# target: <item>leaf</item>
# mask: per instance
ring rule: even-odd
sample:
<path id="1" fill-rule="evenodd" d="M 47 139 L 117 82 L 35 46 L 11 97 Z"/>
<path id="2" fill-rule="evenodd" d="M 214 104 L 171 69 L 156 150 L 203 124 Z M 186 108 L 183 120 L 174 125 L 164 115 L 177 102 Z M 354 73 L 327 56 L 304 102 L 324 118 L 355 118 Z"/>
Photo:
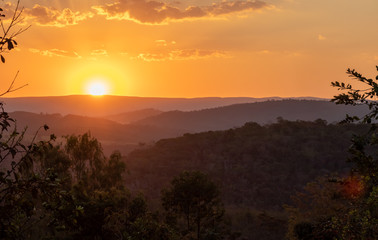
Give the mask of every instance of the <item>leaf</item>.
<path id="1" fill-rule="evenodd" d="M 14 48 L 14 46 L 11 40 L 12 39 L 8 39 L 7 44 L 8 50 L 10 50 Z"/>
<path id="2" fill-rule="evenodd" d="M 57 137 L 53 134 L 50 135 L 50 140 L 56 140 Z"/>
<path id="3" fill-rule="evenodd" d="M 5 63 L 5 59 L 2 54 L 1 56 L 0 54 L 1 60 L 4 64 Z"/>
<path id="4" fill-rule="evenodd" d="M 17 151 L 13 148 L 12 148 L 8 151 L 11 153 L 12 157 L 13 159 L 17 153 Z"/>

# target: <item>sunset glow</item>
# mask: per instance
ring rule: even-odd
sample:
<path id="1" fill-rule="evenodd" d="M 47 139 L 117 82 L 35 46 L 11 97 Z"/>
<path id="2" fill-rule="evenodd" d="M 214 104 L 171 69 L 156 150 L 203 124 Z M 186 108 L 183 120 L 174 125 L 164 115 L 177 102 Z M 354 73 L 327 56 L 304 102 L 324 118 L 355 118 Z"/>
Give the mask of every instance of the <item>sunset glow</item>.
<path id="1" fill-rule="evenodd" d="M 100 81 L 93 81 L 95 82 L 90 82 L 88 85 L 87 90 L 90 95 L 97 96 L 101 96 L 107 94 L 108 94 L 108 88 L 104 82 Z"/>
<path id="2" fill-rule="evenodd" d="M 253 0 L 194 0 L 182 1 L 160 0 L 105 0 L 91 1 L 43 0 L 29 1 L 21 0 L 24 21 L 13 30 L 31 24 L 31 28 L 17 37 L 17 49 L 4 54 L 7 63 L 0 65 L 1 80 L 10 82 L 19 69 L 18 85 L 29 84 L 26 88 L 8 95 L 10 97 L 85 94 L 89 92 L 82 87 L 90 76 L 99 75 L 107 77 L 113 87 L 107 94 L 148 97 L 206 97 L 210 96 L 229 97 L 235 96 L 258 97 L 280 96 L 285 97 L 309 96 L 331 98 L 337 91 L 330 87 L 330 82 L 345 79 L 345 71 L 348 67 L 358 69 L 368 76 L 374 73 L 378 58 L 378 35 L 375 25 L 378 21 L 378 0 L 349 1 L 341 0 L 328 1 L 268 0 L 257 1 Z M 0 2 L 6 18 L 10 18 L 16 0 Z M 353 34 L 351 29 L 358 29 L 359 34 Z"/>

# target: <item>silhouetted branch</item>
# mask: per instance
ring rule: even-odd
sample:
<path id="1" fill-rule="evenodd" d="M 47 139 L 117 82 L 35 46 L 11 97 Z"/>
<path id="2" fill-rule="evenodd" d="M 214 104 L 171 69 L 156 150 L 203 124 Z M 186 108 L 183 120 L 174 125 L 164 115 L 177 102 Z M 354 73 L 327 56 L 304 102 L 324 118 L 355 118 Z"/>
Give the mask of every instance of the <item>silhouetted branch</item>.
<path id="1" fill-rule="evenodd" d="M 28 85 L 28 84 L 23 85 L 19 87 L 16 87 L 15 89 L 14 84 L 16 79 L 19 73 L 19 72 L 18 70 L 14 78 L 9 87 L 5 92 L 1 93 L 0 92 L 0 97 L 4 95 L 18 90 Z"/>
<path id="2" fill-rule="evenodd" d="M 20 9 L 19 5 L 20 1 L 18 0 L 12 17 L 10 23 L 7 27 L 4 26 L 4 22 L 0 19 L 0 23 L 2 32 L 3 32 L 1 37 L 0 38 L 0 53 L 13 49 L 17 43 L 14 39 L 17 36 L 25 31 L 30 28 L 30 25 L 25 28 L 20 28 L 16 31 L 12 33 L 11 34 L 11 29 L 12 29 L 24 19 L 20 17 L 23 12 L 24 8 Z M 4 64 L 5 58 L 1 55 L 0 54 L 1 60 Z M 0 17 L 4 17 L 5 16 L 0 14 Z M 0 9 L 1 12 L 3 10 L 1 9 Z"/>

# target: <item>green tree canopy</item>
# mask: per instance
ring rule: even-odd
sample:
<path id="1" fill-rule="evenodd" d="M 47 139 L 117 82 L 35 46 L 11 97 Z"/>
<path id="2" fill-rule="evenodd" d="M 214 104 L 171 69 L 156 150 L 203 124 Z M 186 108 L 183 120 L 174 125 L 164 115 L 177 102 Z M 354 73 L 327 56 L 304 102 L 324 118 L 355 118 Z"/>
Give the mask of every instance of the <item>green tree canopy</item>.
<path id="1" fill-rule="evenodd" d="M 196 239 L 210 239 L 209 233 L 217 233 L 217 228 L 222 220 L 224 209 L 220 197 L 218 188 L 215 183 L 211 181 L 207 175 L 198 171 L 191 172 L 185 171 L 171 181 L 171 186 L 162 191 L 162 203 L 166 211 L 182 219 L 186 222 L 186 234 L 190 234 L 196 231 Z"/>

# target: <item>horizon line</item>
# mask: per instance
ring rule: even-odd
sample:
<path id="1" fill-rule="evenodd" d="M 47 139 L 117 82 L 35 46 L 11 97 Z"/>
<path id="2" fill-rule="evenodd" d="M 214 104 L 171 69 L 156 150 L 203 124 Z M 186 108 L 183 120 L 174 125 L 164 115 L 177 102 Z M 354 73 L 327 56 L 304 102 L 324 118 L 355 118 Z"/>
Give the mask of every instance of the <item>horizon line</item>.
<path id="1" fill-rule="evenodd" d="M 172 97 L 150 96 L 137 96 L 117 95 L 109 94 L 97 96 L 88 94 L 69 94 L 67 95 L 57 95 L 35 96 L 27 96 L 5 97 L 0 97 L 0 99 L 6 99 L 27 98 L 49 98 L 70 97 L 85 97 L 98 98 L 98 99 L 106 97 L 117 97 L 138 98 L 145 98 L 166 99 L 200 99 L 213 98 L 224 99 L 237 98 L 258 99 L 273 99 L 277 98 L 282 99 L 307 99 L 309 98 L 323 100 L 328 100 L 332 98 L 321 97 L 309 96 L 297 96 L 299 97 L 293 96 L 288 97 L 276 96 L 262 97 L 240 96 L 210 96 L 202 97 L 204 96 L 196 97 Z"/>

